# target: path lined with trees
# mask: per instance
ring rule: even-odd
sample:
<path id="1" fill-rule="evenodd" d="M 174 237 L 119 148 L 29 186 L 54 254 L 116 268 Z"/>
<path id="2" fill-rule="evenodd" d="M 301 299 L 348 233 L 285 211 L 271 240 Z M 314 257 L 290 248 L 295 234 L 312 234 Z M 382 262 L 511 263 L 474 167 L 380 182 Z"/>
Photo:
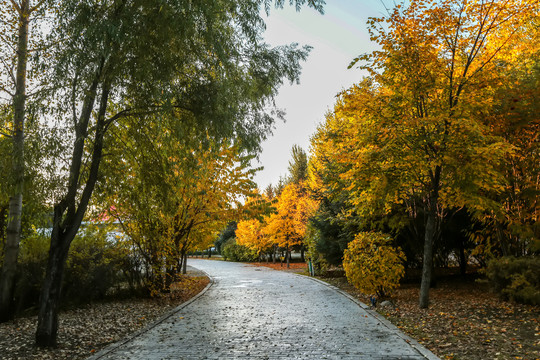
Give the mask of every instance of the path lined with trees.
<path id="1" fill-rule="evenodd" d="M 152 329 L 109 352 L 98 354 L 89 360 L 152 359 L 176 358 L 195 359 L 277 359 L 286 358 L 309 359 L 410 359 L 439 359 L 414 341 L 404 336 L 396 328 L 377 317 L 373 313 L 327 285 L 304 276 L 236 263 L 211 260 L 190 259 L 190 265 L 207 272 L 215 281 L 207 292 Z"/>

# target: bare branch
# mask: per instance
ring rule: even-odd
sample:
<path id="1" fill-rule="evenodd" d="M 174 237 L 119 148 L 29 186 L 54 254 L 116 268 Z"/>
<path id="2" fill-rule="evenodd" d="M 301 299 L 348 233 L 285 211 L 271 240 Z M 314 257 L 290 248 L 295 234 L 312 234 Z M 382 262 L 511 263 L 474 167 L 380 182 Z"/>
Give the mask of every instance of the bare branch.
<path id="1" fill-rule="evenodd" d="M 43 4 L 45 0 L 40 0 L 36 5 L 32 7 L 29 11 L 30 14 L 34 12 Z"/>
<path id="2" fill-rule="evenodd" d="M 12 97 L 16 96 L 15 95 L 14 93 L 9 90 L 5 87 L 1 85 L 0 86 L 0 91 L 2 91 L 8 94 Z"/>
<path id="3" fill-rule="evenodd" d="M 21 8 L 18 3 L 13 0 L 10 0 L 11 3 L 16 10 L 19 14 L 21 16 L 22 16 L 22 12 Z"/>

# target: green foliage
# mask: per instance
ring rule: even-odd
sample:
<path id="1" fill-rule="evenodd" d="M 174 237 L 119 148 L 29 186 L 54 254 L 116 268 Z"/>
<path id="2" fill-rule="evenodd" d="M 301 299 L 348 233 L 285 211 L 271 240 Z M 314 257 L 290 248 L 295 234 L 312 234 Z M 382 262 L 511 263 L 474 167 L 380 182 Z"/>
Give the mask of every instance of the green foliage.
<path id="1" fill-rule="evenodd" d="M 63 291 L 68 299 L 84 302 L 103 299 L 114 286 L 120 284 L 125 280 L 123 276 L 128 252 L 121 242 L 121 238 L 110 238 L 107 234 L 111 232 L 111 227 L 91 225 L 80 229 L 78 236 L 74 240 L 69 252 L 63 286 Z"/>
<path id="2" fill-rule="evenodd" d="M 236 243 L 235 239 L 231 239 L 223 246 L 222 251 L 222 255 L 224 259 L 228 261 L 245 262 L 252 262 L 257 260 L 258 256 L 257 251 L 251 249 L 246 246 L 240 245 Z"/>
<path id="3" fill-rule="evenodd" d="M 292 148 L 291 153 L 292 158 L 289 162 L 289 166 L 288 169 L 289 173 L 288 182 L 291 182 L 297 184 L 307 179 L 308 158 L 306 152 L 299 146 L 295 144 Z"/>
<path id="4" fill-rule="evenodd" d="M 138 290 L 139 280 L 142 275 L 138 273 L 140 269 L 137 265 L 134 257 L 129 254 L 129 250 L 124 244 L 123 238 L 114 236 L 115 232 L 109 227 L 104 226 L 88 225 L 80 230 L 73 242 L 67 261 L 63 284 L 63 293 L 67 302 L 83 303 L 102 299 L 108 295 L 118 294 L 120 289 L 129 291 Z M 18 280 L 15 293 L 17 307 L 15 312 L 19 313 L 36 305 L 39 297 L 40 290 L 45 274 L 50 242 L 50 235 L 45 231 L 41 230 L 32 233 L 22 239 L 18 267 Z"/>
<path id="5" fill-rule="evenodd" d="M 375 294 L 381 297 L 396 288 L 399 284 L 400 279 L 404 276 L 404 269 L 402 262 L 404 259 L 404 255 L 400 248 L 396 248 L 391 245 L 392 240 L 389 235 L 377 232 L 361 232 L 349 244 L 344 253 L 343 266 L 348 280 L 358 289 L 367 294 Z"/>
<path id="6" fill-rule="evenodd" d="M 509 299 L 518 302 L 527 304 L 540 305 L 540 259 L 537 255 L 530 257 L 523 257 L 519 258 L 511 257 L 504 257 L 490 260 L 486 269 L 485 273 L 492 287 L 496 291 L 505 299 Z"/>
<path id="7" fill-rule="evenodd" d="M 334 201 L 326 198 L 321 201 L 318 211 L 310 220 L 310 224 L 314 231 L 313 238 L 309 240 L 310 252 L 314 251 L 320 254 L 323 261 L 331 265 L 341 265 L 344 251 L 347 247 L 348 243 L 354 238 L 354 233 L 358 232 L 358 226 L 350 219 L 345 219 L 339 215 L 344 209 L 344 202 Z"/>
<path id="8" fill-rule="evenodd" d="M 50 241 L 50 237 L 42 233 L 33 232 L 30 236 L 24 237 L 21 241 L 17 272 L 18 279 L 15 291 L 15 297 L 17 306 L 16 313 L 19 313 L 29 307 L 36 305 L 39 297 L 40 288 L 44 277 L 47 260 Z"/>
<path id="9" fill-rule="evenodd" d="M 234 239 L 237 226 L 237 222 L 233 221 L 227 224 L 226 228 L 221 231 L 218 237 L 215 241 L 214 244 L 216 248 L 217 252 L 221 254 L 223 246 L 229 241 L 229 240 Z"/>

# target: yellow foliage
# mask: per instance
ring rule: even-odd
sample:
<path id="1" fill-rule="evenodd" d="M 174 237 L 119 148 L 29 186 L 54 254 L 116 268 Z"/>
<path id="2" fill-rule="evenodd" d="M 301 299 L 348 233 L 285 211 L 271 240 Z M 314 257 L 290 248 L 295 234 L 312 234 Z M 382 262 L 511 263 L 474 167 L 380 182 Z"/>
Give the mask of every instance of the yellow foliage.
<path id="1" fill-rule="evenodd" d="M 400 280 L 404 275 L 404 268 L 401 262 L 405 260 L 405 256 L 399 247 L 397 248 L 391 245 L 392 239 L 386 234 L 374 232 L 361 232 L 349 244 L 344 253 L 343 266 L 345 270 L 348 281 L 365 294 L 374 294 L 381 296 L 390 292 L 398 286 Z"/>
<path id="2" fill-rule="evenodd" d="M 263 232 L 263 224 L 254 218 L 250 220 L 245 220 L 241 221 L 237 224 L 236 235 L 236 243 L 240 245 L 246 246 L 251 249 L 256 251 L 259 256 L 263 253 L 271 248 L 273 244 L 272 239 Z"/>
<path id="3" fill-rule="evenodd" d="M 276 205 L 276 212 L 267 218 L 264 232 L 273 239 L 278 246 L 283 247 L 288 247 L 302 244 L 306 231 L 308 219 L 313 215 L 317 208 L 317 202 L 308 196 L 308 195 L 301 185 L 291 183 L 285 187 L 279 196 Z"/>

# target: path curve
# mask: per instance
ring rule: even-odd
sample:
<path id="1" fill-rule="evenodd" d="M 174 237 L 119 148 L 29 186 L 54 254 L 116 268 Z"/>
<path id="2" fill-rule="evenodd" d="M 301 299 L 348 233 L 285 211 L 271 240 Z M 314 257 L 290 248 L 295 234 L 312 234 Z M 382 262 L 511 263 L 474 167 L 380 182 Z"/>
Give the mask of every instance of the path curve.
<path id="1" fill-rule="evenodd" d="M 181 305 L 161 321 L 126 341 L 118 343 L 93 356 L 90 360 L 121 359 L 142 359 L 146 360 L 169 359 L 353 359 L 387 360 L 394 359 L 438 359 L 432 353 L 405 335 L 383 318 L 352 298 L 333 287 L 309 277 L 231 262 L 191 259 L 188 264 L 207 273 L 214 282 L 201 296 L 186 304 Z"/>

